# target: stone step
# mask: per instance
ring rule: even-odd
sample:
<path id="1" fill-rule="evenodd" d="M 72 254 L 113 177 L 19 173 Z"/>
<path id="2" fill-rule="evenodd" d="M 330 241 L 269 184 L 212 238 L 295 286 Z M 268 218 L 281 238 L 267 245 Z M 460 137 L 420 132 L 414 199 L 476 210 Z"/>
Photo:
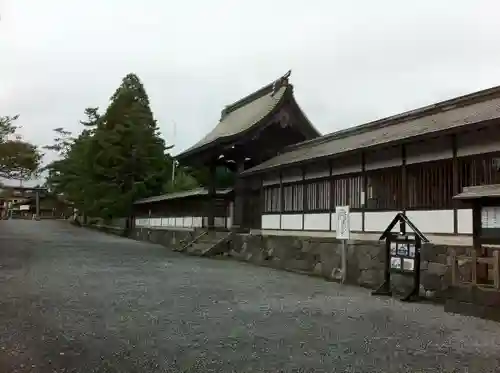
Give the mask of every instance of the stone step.
<path id="1" fill-rule="evenodd" d="M 192 254 L 198 254 L 200 255 L 207 250 L 209 250 L 212 246 L 213 248 L 214 243 L 199 243 L 199 242 L 192 245 L 187 249 L 187 253 Z"/>

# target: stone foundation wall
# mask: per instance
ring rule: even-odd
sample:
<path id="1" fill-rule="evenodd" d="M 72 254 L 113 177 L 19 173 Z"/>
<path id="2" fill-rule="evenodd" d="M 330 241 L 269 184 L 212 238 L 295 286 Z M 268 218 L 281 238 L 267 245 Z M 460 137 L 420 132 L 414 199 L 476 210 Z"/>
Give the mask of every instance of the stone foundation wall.
<path id="1" fill-rule="evenodd" d="M 231 245 L 230 257 L 258 265 L 316 275 L 332 281 L 341 281 L 341 257 L 342 243 L 337 239 L 325 237 L 281 236 L 245 234 L 234 234 Z M 376 288 L 382 284 L 384 275 L 385 243 L 373 241 L 352 240 L 347 242 L 347 283 L 370 288 Z M 459 256 L 467 253 L 466 247 L 427 244 L 422 248 L 421 261 L 421 278 L 420 295 L 437 300 L 443 300 L 451 283 L 451 265 L 449 257 L 454 248 Z M 170 248 L 178 247 L 191 241 L 200 234 L 200 230 L 172 230 L 136 228 L 132 232 L 129 238 L 160 244 Z M 395 294 L 402 294 L 408 291 L 413 283 L 413 277 L 395 273 L 391 273 L 391 281 Z"/>
<path id="2" fill-rule="evenodd" d="M 342 243 L 334 238 L 278 236 L 265 236 L 244 234 L 234 236 L 231 256 L 241 260 L 275 268 L 309 273 L 331 280 L 337 281 L 341 280 L 341 257 Z M 375 289 L 382 284 L 384 275 L 385 243 L 381 242 L 356 240 L 347 242 L 347 283 Z M 451 283 L 451 265 L 449 261 L 451 250 L 456 249 L 459 255 L 464 254 L 466 250 L 463 246 L 455 248 L 450 246 L 426 244 L 422 249 L 421 262 L 420 295 L 437 300 L 443 300 Z M 391 279 L 394 294 L 403 294 L 410 290 L 413 284 L 413 277 L 392 272 Z"/>
<path id="3" fill-rule="evenodd" d="M 153 229 L 141 228 L 134 228 L 129 236 L 129 237 L 133 239 L 150 242 L 163 245 L 169 248 L 174 248 L 182 246 L 194 240 L 196 236 L 200 234 L 199 230 L 192 229 L 188 230 Z"/>

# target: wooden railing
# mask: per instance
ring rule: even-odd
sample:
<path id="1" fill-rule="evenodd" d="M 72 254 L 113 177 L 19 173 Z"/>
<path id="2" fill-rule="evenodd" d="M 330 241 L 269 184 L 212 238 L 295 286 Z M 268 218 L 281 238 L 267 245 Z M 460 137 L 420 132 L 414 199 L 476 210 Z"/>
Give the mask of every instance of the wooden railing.
<path id="1" fill-rule="evenodd" d="M 485 257 L 477 256 L 476 251 L 472 251 L 471 256 L 457 255 L 455 251 L 452 252 L 451 258 L 452 272 L 452 286 L 473 286 L 488 287 L 500 290 L 500 253 L 497 249 L 493 251 L 493 256 Z M 463 267 L 468 264 L 470 267 L 470 281 L 460 279 L 460 271 L 459 267 Z M 490 268 L 492 269 L 490 278 Z"/>

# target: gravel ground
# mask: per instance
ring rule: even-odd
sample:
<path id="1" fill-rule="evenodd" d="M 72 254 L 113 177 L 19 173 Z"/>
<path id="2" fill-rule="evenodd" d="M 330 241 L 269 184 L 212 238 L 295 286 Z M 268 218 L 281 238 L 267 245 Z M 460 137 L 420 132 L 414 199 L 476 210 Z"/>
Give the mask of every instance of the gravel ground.
<path id="1" fill-rule="evenodd" d="M 342 286 L 317 279 L 231 261 L 195 258 L 173 253 L 162 247 L 77 228 L 58 221 L 0 221 L 0 372 L 297 372 L 500 372 L 500 324 L 477 319 L 445 314 L 441 307 L 424 304 L 404 304 L 394 300 L 373 297 L 364 289 Z"/>

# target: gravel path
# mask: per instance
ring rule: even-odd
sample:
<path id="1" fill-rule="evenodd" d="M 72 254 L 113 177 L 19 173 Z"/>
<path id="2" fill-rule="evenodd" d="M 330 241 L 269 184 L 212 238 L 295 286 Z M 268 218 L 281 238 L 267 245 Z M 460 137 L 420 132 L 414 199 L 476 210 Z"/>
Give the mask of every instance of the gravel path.
<path id="1" fill-rule="evenodd" d="M 55 221 L 0 221 L 0 372 L 139 372 L 457 372 L 500 372 L 500 324 L 482 320 L 445 314 L 441 307 L 422 304 L 404 304 L 394 300 L 373 297 L 364 289 L 342 286 L 322 280 L 230 261 L 195 258 L 173 253 L 162 247 L 77 228 Z"/>

